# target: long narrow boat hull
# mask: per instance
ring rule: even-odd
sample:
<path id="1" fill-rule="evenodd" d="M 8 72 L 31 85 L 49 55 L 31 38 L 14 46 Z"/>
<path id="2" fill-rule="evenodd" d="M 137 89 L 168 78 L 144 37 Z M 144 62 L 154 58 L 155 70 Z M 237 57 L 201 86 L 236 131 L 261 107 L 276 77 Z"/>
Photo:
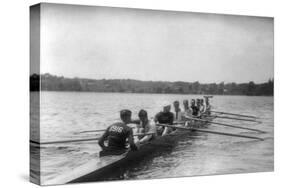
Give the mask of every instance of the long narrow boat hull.
<path id="1" fill-rule="evenodd" d="M 120 179 L 124 178 L 122 176 L 128 167 L 133 167 L 138 164 L 138 163 L 153 156 L 151 154 L 157 155 L 157 152 L 164 152 L 171 151 L 171 150 L 175 145 L 176 144 L 175 137 L 177 137 L 180 135 L 168 135 L 166 136 L 160 137 L 148 143 L 141 146 L 140 146 L 139 150 L 135 151 L 130 151 L 122 158 L 104 167 L 78 178 L 71 181 L 68 183 L 88 182 L 97 181 L 114 180 Z"/>
<path id="2" fill-rule="evenodd" d="M 179 141 L 188 137 L 192 135 L 191 131 L 176 130 L 174 133 L 167 135 L 159 137 L 141 146 L 140 146 L 139 150 L 135 151 L 130 151 L 124 155 L 119 159 L 115 160 L 112 162 L 98 169 L 96 169 L 86 174 L 72 180 L 67 183 L 87 182 L 100 181 L 113 180 L 122 179 L 122 176 L 127 169 L 139 164 L 139 162 L 143 161 L 149 157 L 154 156 L 151 154 L 156 154 L 165 151 L 170 151 Z M 196 127 L 201 127 L 202 128 L 206 126 L 206 123 L 200 122 L 196 122 Z"/>

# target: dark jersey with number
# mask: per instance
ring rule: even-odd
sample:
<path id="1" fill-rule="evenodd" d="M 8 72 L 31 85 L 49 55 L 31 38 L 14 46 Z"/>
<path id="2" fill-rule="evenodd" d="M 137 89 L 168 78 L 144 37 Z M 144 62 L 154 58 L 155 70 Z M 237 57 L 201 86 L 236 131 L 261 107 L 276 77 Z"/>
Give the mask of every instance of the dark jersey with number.
<path id="1" fill-rule="evenodd" d="M 125 149 L 126 147 L 126 141 L 130 134 L 132 134 L 132 129 L 123 123 L 116 123 L 107 128 L 105 135 L 106 133 L 108 140 L 108 147 L 110 147 L 118 149 Z"/>
<path id="2" fill-rule="evenodd" d="M 160 113 L 156 114 L 155 119 L 155 121 L 160 123 L 161 124 L 168 124 L 172 125 L 173 124 L 174 116 L 172 112 L 158 112 Z"/>

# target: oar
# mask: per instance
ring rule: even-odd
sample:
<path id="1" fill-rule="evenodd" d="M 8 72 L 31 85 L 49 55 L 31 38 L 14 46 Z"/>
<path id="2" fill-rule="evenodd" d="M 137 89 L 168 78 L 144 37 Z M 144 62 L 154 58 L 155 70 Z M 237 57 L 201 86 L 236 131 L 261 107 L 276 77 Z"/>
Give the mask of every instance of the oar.
<path id="1" fill-rule="evenodd" d="M 98 129 L 94 130 L 90 130 L 73 133 L 76 134 L 82 133 L 95 132 L 103 132 L 107 130 L 105 129 Z M 133 129 L 136 127 L 131 127 Z"/>
<path id="2" fill-rule="evenodd" d="M 202 96 L 205 98 L 213 98 L 213 96 L 211 95 L 207 95 L 209 96 Z"/>
<path id="3" fill-rule="evenodd" d="M 190 128 L 179 126 L 170 125 L 164 124 L 155 124 L 158 126 L 164 126 L 178 129 L 189 130 L 195 131 L 208 133 L 221 135 L 230 136 L 239 137 L 252 139 L 263 140 L 262 138 L 250 136 L 242 135 L 235 134 L 222 132 L 213 131 L 194 128 Z"/>
<path id="4" fill-rule="evenodd" d="M 67 140 L 54 141 L 44 142 L 39 142 L 31 140 L 30 141 L 31 143 L 43 145 L 50 144 L 68 143 L 78 142 L 91 141 L 95 141 L 100 139 L 98 138 L 86 138 L 88 139 L 83 139 Z M 144 136 L 154 134 L 156 133 L 144 133 L 146 134 L 141 133 L 138 133 L 133 135 L 134 136 Z"/>
<path id="5" fill-rule="evenodd" d="M 226 114 L 235 116 L 239 116 L 244 117 L 253 118 L 257 119 L 258 117 L 248 115 L 238 114 L 225 112 L 215 111 L 209 111 L 212 112 L 222 114 Z"/>
<path id="6" fill-rule="evenodd" d="M 82 133 L 95 132 L 103 132 L 107 130 L 105 129 L 98 129 L 96 130 L 89 130 L 85 131 L 77 132 L 78 135 L 78 133 Z"/>
<path id="7" fill-rule="evenodd" d="M 225 116 L 209 116 L 208 114 L 208 117 L 212 117 L 224 119 L 230 119 L 244 121 L 255 122 L 260 124 L 261 123 L 263 122 L 249 119 L 237 118 Z"/>
<path id="8" fill-rule="evenodd" d="M 100 138 L 87 138 L 89 139 L 84 139 L 68 140 L 55 141 L 45 142 L 39 142 L 31 140 L 30 141 L 31 143 L 43 145 L 50 144 L 55 144 L 64 143 L 68 143 L 72 142 L 70 143 L 78 142 L 91 141 L 95 141 L 99 139 Z"/>
<path id="9" fill-rule="evenodd" d="M 265 133 L 266 132 L 257 129 L 247 128 L 239 126 L 232 125 L 228 124 L 221 123 L 210 121 L 197 118 L 193 118 L 186 116 L 187 119 L 196 120 L 194 121 L 199 121 L 203 122 L 210 123 L 218 125 L 222 125 L 223 126 L 235 128 L 254 131 L 261 133 Z"/>

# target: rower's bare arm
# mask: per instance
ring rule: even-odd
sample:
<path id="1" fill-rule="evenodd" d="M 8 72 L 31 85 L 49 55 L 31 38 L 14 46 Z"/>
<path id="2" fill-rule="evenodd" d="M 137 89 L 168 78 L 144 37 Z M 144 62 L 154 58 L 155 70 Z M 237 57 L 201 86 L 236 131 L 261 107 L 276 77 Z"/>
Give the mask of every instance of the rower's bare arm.
<path id="1" fill-rule="evenodd" d="M 133 132 L 131 128 L 130 130 L 130 134 L 129 132 L 128 140 L 131 150 L 137 150 L 137 147 L 134 142 Z"/>
<path id="2" fill-rule="evenodd" d="M 139 139 L 139 143 L 143 143 L 149 141 L 151 137 L 151 135 L 147 135 L 144 137 L 140 140 Z"/>
<path id="3" fill-rule="evenodd" d="M 156 126 L 152 121 L 151 124 L 147 133 L 148 134 L 150 135 L 147 135 L 140 140 L 140 141 L 138 142 L 143 143 L 150 140 L 152 138 L 153 134 L 156 135 L 157 133 Z"/>
<path id="4" fill-rule="evenodd" d="M 143 143 L 148 141 L 152 138 L 152 134 L 144 136 L 141 140 L 138 141 L 141 143 Z"/>

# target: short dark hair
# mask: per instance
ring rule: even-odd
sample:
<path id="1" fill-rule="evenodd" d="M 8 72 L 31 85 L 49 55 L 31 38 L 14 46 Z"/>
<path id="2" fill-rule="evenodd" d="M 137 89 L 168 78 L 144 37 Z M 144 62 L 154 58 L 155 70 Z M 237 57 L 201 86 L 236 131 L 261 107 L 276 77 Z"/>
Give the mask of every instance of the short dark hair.
<path id="1" fill-rule="evenodd" d="M 139 118 L 141 116 L 146 116 L 147 118 L 147 111 L 146 111 L 142 109 L 141 109 L 138 114 Z"/>
<path id="2" fill-rule="evenodd" d="M 179 105 L 179 100 L 178 102 L 177 100 L 173 102 L 173 104 L 178 103 Z"/>
<path id="3" fill-rule="evenodd" d="M 120 112 L 120 117 L 122 120 L 127 117 L 131 116 L 132 112 L 130 110 L 126 109 L 122 110 Z"/>

